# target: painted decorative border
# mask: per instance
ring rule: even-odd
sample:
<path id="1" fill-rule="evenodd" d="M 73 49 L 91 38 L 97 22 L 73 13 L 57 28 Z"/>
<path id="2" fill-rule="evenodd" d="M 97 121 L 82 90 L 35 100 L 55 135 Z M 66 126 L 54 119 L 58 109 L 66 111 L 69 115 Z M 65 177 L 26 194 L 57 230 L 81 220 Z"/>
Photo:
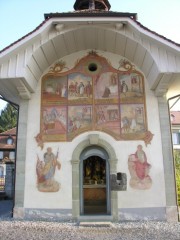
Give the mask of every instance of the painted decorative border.
<path id="1" fill-rule="evenodd" d="M 90 51 L 87 55 L 76 62 L 74 68 L 68 69 L 65 61 L 58 61 L 42 79 L 41 94 L 41 110 L 40 133 L 36 136 L 36 140 L 39 146 L 43 147 L 43 142 L 71 141 L 81 133 L 93 130 L 101 131 L 106 133 L 118 140 L 143 140 L 146 145 L 151 143 L 153 135 L 148 129 L 147 121 L 145 97 L 144 78 L 143 74 L 135 68 L 135 66 L 125 59 L 120 59 L 118 69 L 113 68 L 109 60 L 99 55 L 94 51 Z"/>

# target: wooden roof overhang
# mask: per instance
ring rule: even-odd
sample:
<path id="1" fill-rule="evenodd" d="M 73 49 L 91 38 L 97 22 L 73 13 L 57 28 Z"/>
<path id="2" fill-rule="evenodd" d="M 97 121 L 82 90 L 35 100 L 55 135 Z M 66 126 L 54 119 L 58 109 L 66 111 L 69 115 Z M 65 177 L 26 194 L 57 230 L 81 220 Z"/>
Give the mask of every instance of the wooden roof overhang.
<path id="1" fill-rule="evenodd" d="M 33 31 L 0 52 L 0 95 L 12 102 L 19 104 L 21 99 L 30 99 L 32 93 L 36 92 L 37 83 L 49 66 L 61 58 L 76 52 L 87 49 L 114 53 L 123 56 L 136 65 L 144 74 L 148 81 L 150 89 L 154 91 L 157 96 L 162 96 L 175 84 L 180 90 L 180 45 L 147 29 L 136 20 L 136 15 L 129 13 L 97 12 L 86 12 L 77 13 L 45 14 L 45 21 Z"/>

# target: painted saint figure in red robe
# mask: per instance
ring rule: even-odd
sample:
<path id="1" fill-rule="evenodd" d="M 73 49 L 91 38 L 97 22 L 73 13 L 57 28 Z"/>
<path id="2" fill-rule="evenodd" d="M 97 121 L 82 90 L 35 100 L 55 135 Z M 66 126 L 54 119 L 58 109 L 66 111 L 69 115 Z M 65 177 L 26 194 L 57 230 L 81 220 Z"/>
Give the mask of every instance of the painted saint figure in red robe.
<path id="1" fill-rule="evenodd" d="M 143 150 L 142 144 L 137 146 L 137 151 L 133 154 L 130 155 L 128 160 L 128 164 L 130 175 L 131 175 L 130 184 L 131 187 L 137 189 L 148 189 L 151 187 L 152 183 L 151 176 L 150 178 L 149 173 L 151 166 L 147 161 L 146 153 Z"/>

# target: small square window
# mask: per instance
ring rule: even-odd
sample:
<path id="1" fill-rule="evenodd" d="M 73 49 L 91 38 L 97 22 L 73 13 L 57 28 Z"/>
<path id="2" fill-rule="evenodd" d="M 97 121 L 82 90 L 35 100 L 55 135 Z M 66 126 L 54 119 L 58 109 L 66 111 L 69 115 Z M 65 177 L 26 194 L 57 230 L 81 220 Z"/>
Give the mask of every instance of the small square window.
<path id="1" fill-rule="evenodd" d="M 12 145 L 13 143 L 13 138 L 12 137 L 8 137 L 7 142 L 8 145 Z"/>
<path id="2" fill-rule="evenodd" d="M 180 143 L 180 133 L 176 132 L 173 132 L 172 134 L 173 144 L 175 145 L 179 145 Z"/>

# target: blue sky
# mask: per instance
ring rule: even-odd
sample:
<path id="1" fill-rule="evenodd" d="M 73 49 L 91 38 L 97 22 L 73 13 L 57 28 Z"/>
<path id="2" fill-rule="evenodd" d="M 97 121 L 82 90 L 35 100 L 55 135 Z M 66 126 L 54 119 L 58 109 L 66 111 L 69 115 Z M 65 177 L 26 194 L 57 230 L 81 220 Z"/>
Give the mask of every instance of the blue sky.
<path id="1" fill-rule="evenodd" d="M 20 38 L 35 29 L 44 19 L 44 13 L 57 12 L 62 12 L 73 11 L 73 6 L 76 0 L 65 0 L 67 1 L 59 0 L 0 0 L 0 49 L 2 49 Z M 168 38 L 172 40 L 180 43 L 180 13 L 179 15 L 180 7 L 180 0 L 149 0 L 151 1 L 143 0 L 109 0 L 111 7 L 111 11 L 126 12 L 131 12 L 138 13 L 138 20 L 145 26 L 158 33 L 163 35 Z"/>
<path id="2" fill-rule="evenodd" d="M 59 0 L 0 0 L 0 51 L 4 48 L 33 30 L 44 20 L 44 13 L 59 12 L 64 12 L 73 11 L 73 6 L 76 0 L 65 0 L 67 1 Z M 109 0 L 111 7 L 111 11 L 126 12 L 138 13 L 138 21 L 149 29 L 154 31 L 180 44 L 180 0 L 123 0 Z M 5 106 L 0 102 L 0 109 Z"/>

